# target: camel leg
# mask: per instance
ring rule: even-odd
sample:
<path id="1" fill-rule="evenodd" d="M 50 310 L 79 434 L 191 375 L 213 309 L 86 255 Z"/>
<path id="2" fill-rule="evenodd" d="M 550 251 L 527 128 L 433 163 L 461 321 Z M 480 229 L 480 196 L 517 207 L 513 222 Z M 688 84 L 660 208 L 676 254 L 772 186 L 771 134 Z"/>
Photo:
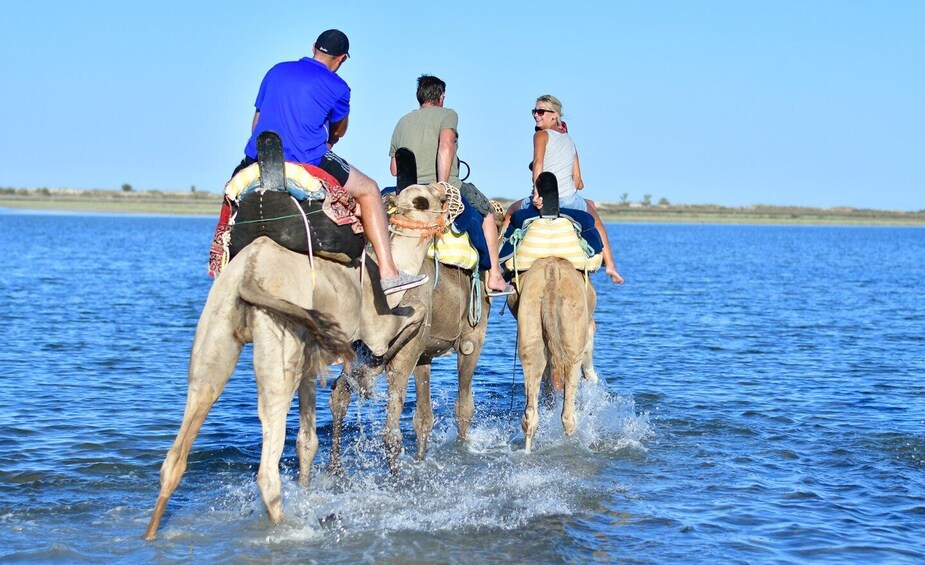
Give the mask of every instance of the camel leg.
<path id="1" fill-rule="evenodd" d="M 546 368 L 546 353 L 542 335 L 528 341 L 524 339 L 524 333 L 523 328 L 520 333 L 521 339 L 519 345 L 519 351 L 524 376 L 526 404 L 522 421 L 522 427 L 525 437 L 525 453 L 530 453 L 533 439 L 539 423 L 538 404 L 539 393 L 543 374 Z"/>
<path id="2" fill-rule="evenodd" d="M 430 382 L 431 366 L 429 361 L 416 367 L 414 373 L 416 389 L 416 407 L 413 419 L 413 423 L 417 440 L 417 460 L 425 460 L 428 439 L 433 429 L 434 417 L 432 407 Z"/>
<path id="3" fill-rule="evenodd" d="M 564 332 L 560 341 L 563 347 L 566 363 L 560 370 L 564 373 L 562 377 L 564 392 L 563 408 L 561 417 L 564 431 L 567 436 L 571 436 L 574 432 L 577 425 L 577 417 L 575 409 L 577 388 L 583 364 L 590 358 L 589 346 L 593 346 L 593 331 L 589 326 L 593 324 L 593 320 L 589 315 L 587 302 L 582 293 L 577 293 L 573 296 L 565 291 L 565 299 L 559 312 L 561 326 L 567 327 L 569 321 L 579 321 L 588 320 L 589 323 L 581 323 L 571 332 Z M 573 281 L 572 290 L 581 289 L 581 279 Z M 567 290 L 569 286 L 563 285 Z"/>
<path id="4" fill-rule="evenodd" d="M 351 401 L 351 391 L 347 379 L 338 378 L 332 384 L 331 393 L 329 399 L 329 405 L 332 415 L 331 450 L 329 463 L 327 467 L 329 472 L 336 472 L 341 469 L 341 463 L 340 459 L 341 451 L 341 438 L 344 421 Z M 345 371 L 349 370 L 346 366 Z"/>
<path id="5" fill-rule="evenodd" d="M 305 375 L 299 383 L 299 405 L 300 425 L 297 440 L 297 450 L 299 462 L 299 484 L 306 488 L 310 486 L 311 476 L 311 466 L 317 451 L 319 442 L 316 430 L 316 375 Z"/>
<path id="6" fill-rule="evenodd" d="M 398 461 L 402 448 L 402 436 L 400 426 L 400 421 L 407 393 L 407 388 L 410 376 L 421 355 L 426 339 L 426 335 L 410 343 L 397 353 L 386 369 L 388 384 L 388 396 L 384 440 L 391 473 L 395 475 L 398 471 Z M 428 385 L 428 403 L 429 401 L 429 383 Z"/>
<path id="7" fill-rule="evenodd" d="M 233 337 L 232 328 L 223 328 L 224 332 L 215 332 L 204 326 L 205 330 L 195 340 L 189 368 L 187 401 L 181 426 L 175 441 L 166 456 L 160 472 L 161 487 L 157 502 L 145 534 L 145 539 L 150 540 L 154 539 L 168 501 L 178 484 L 187 467 L 187 459 L 193 443 L 208 413 L 227 383 L 235 367 L 243 345 Z"/>
<path id="8" fill-rule="evenodd" d="M 402 447 L 402 436 L 400 428 L 400 419 L 407 391 L 407 387 L 410 375 L 406 371 L 388 370 L 388 397 L 384 439 L 390 470 L 394 475 L 398 470 L 398 460 Z"/>
<path id="9" fill-rule="evenodd" d="M 472 384 L 472 380 L 482 347 L 484 339 L 484 334 L 474 346 L 469 354 L 462 353 L 469 347 L 462 346 L 462 351 L 457 351 L 458 386 L 457 397 L 454 409 L 458 433 L 458 440 L 466 441 L 469 429 L 474 412 L 474 402 Z M 476 337 L 471 335 L 468 341 L 472 342 L 476 341 Z"/>
<path id="10" fill-rule="evenodd" d="M 294 395 L 302 376 L 304 359 L 304 348 L 291 332 L 286 330 L 280 335 L 279 331 L 273 331 L 274 323 L 266 318 L 266 314 L 256 312 L 254 319 L 262 318 L 267 327 L 261 328 L 261 338 L 255 328 L 254 365 L 258 396 L 258 415 L 262 425 L 263 441 L 260 464 L 257 475 L 257 481 L 271 522 L 280 523 L 283 518 L 279 464 L 285 441 L 286 419 Z"/>
<path id="11" fill-rule="evenodd" d="M 564 396 L 562 416 L 561 415 L 564 432 L 567 436 L 571 436 L 574 432 L 577 425 L 577 416 L 575 407 L 576 401 L 577 386 L 579 377 L 580 364 L 576 363 L 567 376 L 564 387 Z"/>
<path id="12" fill-rule="evenodd" d="M 591 331 L 589 331 L 581 363 L 581 371 L 583 378 L 593 383 L 597 383 L 599 378 L 594 367 L 593 359 L 594 341 L 594 326 L 592 325 Z"/>

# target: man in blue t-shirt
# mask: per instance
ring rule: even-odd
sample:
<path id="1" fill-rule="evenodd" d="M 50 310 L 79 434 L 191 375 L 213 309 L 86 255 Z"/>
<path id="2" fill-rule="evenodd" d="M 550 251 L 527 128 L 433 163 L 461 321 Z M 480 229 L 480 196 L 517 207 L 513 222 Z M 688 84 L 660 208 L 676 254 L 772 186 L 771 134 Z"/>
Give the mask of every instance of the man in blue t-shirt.
<path id="1" fill-rule="evenodd" d="M 257 161 L 256 139 L 262 131 L 272 130 L 280 135 L 286 160 L 318 166 L 333 176 L 360 205 L 362 226 L 377 256 L 383 291 L 388 294 L 416 287 L 427 281 L 427 275 L 413 275 L 398 271 L 392 258 L 385 212 L 377 183 L 334 153 L 331 148 L 346 132 L 349 112 L 350 88 L 336 73 L 349 55 L 349 41 L 344 33 L 333 28 L 322 33 L 313 45 L 313 57 L 277 64 L 264 77 L 257 96 L 251 136 L 245 148 L 245 157 L 238 169 Z"/>

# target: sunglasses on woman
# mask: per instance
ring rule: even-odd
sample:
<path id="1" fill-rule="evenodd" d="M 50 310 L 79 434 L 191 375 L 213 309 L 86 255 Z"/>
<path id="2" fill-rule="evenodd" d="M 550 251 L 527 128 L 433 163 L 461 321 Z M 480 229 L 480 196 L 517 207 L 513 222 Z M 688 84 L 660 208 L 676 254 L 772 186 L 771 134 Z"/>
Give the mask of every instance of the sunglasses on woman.
<path id="1" fill-rule="evenodd" d="M 533 116 L 539 115 L 540 116 L 544 116 L 547 112 L 550 113 L 556 113 L 552 110 L 535 108 L 531 110 L 531 112 Z"/>

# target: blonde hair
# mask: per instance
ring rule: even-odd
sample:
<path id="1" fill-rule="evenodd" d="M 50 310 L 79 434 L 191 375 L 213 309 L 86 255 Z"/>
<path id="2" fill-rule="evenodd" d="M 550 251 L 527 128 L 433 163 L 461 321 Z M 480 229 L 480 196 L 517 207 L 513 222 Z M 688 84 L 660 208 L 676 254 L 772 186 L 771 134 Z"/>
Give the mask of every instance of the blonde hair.
<path id="1" fill-rule="evenodd" d="M 546 103 L 550 108 L 553 111 L 558 115 L 557 120 L 557 125 L 561 125 L 561 121 L 563 117 L 562 109 L 562 105 L 561 101 L 557 98 L 549 94 L 545 94 L 537 98 L 536 102 L 538 103 L 541 102 Z"/>

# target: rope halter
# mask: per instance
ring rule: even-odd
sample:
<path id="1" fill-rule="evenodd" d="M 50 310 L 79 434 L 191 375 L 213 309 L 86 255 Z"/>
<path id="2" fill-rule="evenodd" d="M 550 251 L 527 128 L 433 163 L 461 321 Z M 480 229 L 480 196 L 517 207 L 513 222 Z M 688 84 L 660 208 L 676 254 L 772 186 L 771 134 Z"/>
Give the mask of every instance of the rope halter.
<path id="1" fill-rule="evenodd" d="M 443 233 L 449 224 L 463 210 L 458 190 L 445 183 L 434 183 L 427 186 L 441 192 L 447 197 L 443 208 L 439 210 L 423 210 L 406 206 L 395 206 L 395 212 L 389 217 L 390 231 L 394 234 L 409 237 L 419 236 L 421 242 L 434 238 Z M 412 212 L 437 214 L 437 217 L 433 223 L 413 219 L 407 215 Z M 451 216 L 454 210 L 451 203 L 451 194 L 448 188 L 455 192 L 458 210 Z M 414 234 L 405 232 L 415 232 Z"/>

